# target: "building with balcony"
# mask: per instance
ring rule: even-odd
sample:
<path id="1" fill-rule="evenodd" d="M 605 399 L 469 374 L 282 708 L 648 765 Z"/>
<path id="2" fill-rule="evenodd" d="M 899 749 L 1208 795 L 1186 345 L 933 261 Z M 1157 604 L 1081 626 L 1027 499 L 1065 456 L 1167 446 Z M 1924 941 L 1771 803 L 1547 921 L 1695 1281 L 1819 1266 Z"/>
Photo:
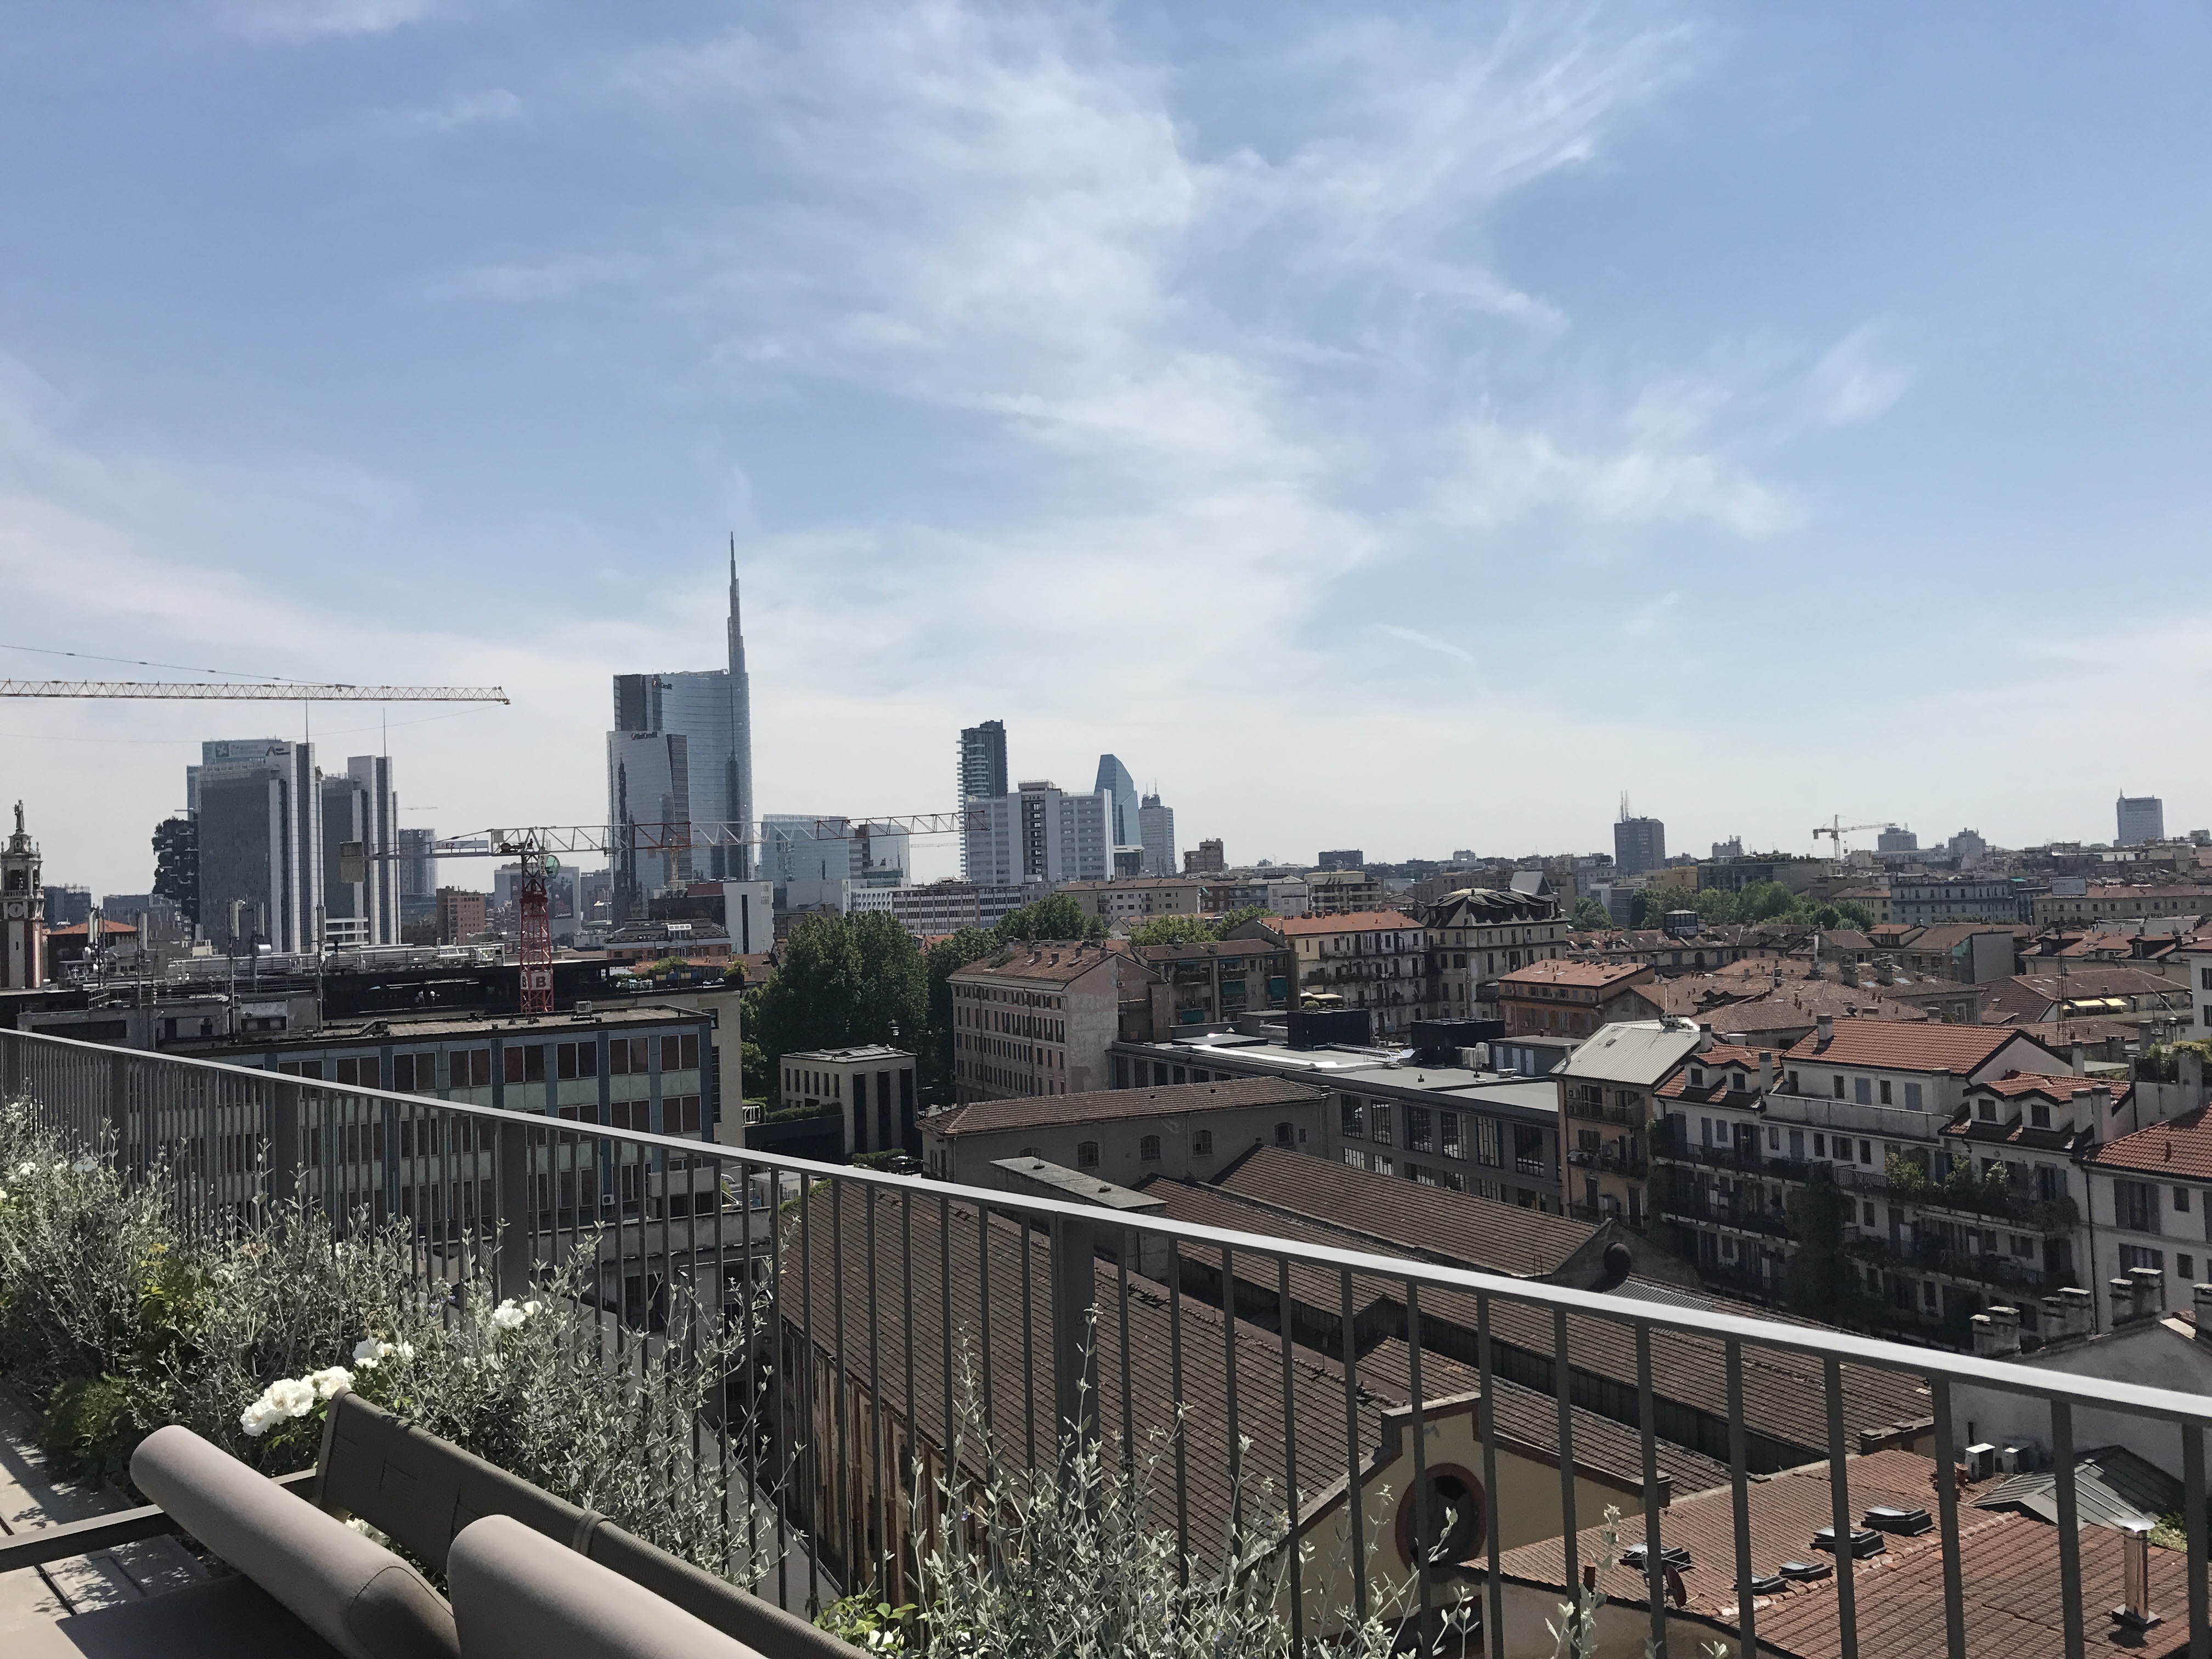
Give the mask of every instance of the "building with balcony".
<path id="1" fill-rule="evenodd" d="M 1361 868 L 1323 869 L 1310 872 L 1306 878 L 1309 890 L 1308 910 L 1313 915 L 1346 915 L 1378 910 L 1385 907 L 1388 895 L 1382 882 Z"/>
<path id="2" fill-rule="evenodd" d="M 2033 899 L 2033 923 L 2039 929 L 2063 923 L 2115 923 L 2141 919 L 2212 915 L 2212 887 L 2197 883 L 2156 884 L 2147 883 L 2082 883 L 2077 891 L 2051 890 Z"/>
<path id="3" fill-rule="evenodd" d="M 1415 1020 L 1431 1017 L 1426 932 L 1414 918 L 1395 910 L 1322 911 L 1303 917 L 1284 919 L 1277 927 L 1296 953 L 1297 993 L 1333 994 L 1342 998 L 1342 1006 L 1370 1011 L 1374 1038 L 1380 1042 L 1403 1037 Z"/>
<path id="4" fill-rule="evenodd" d="M 1222 908 L 1211 902 L 1207 883 L 1194 878 L 1170 876 L 1161 878 L 1066 882 L 1054 889 L 1073 899 L 1086 915 L 1102 917 L 1111 925 L 1126 928 L 1164 915 L 1196 915 Z"/>
<path id="5" fill-rule="evenodd" d="M 1644 1228 L 1649 1212 L 1646 1188 L 1652 1127 L 1664 1114 L 1655 1103 L 1656 1094 L 1705 1038 L 1697 1026 L 1685 1020 L 1609 1023 L 1580 1045 L 1549 1078 L 1556 1091 L 1566 1200 L 1571 1213 L 1585 1221 L 1617 1218 L 1633 1230 Z"/>
<path id="6" fill-rule="evenodd" d="M 2018 891 L 2009 879 L 1977 876 L 1911 876 L 1898 874 L 1888 878 L 1887 921 L 1911 926 L 1931 926 L 1965 921 L 2010 922 L 2017 919 Z"/>
<path id="7" fill-rule="evenodd" d="M 1431 1000 L 1438 1018 L 1498 1018 L 1499 977 L 1534 962 L 1555 960 L 1567 953 L 1569 929 L 1555 896 L 1499 889 L 1463 888 L 1446 895 L 1425 908 L 1423 918 L 1431 965 Z"/>
<path id="8" fill-rule="evenodd" d="M 1294 952 L 1282 936 L 1257 918 L 1239 927 L 1232 939 L 1168 945 L 1129 945 L 1128 955 L 1152 972 L 1150 982 L 1137 981 L 1134 988 L 1142 995 L 1124 1000 L 1120 1035 L 1124 1039 L 1164 1042 L 1181 1031 L 1234 1024 L 1250 1016 L 1283 1012 L 1288 1008 L 1296 970 Z"/>

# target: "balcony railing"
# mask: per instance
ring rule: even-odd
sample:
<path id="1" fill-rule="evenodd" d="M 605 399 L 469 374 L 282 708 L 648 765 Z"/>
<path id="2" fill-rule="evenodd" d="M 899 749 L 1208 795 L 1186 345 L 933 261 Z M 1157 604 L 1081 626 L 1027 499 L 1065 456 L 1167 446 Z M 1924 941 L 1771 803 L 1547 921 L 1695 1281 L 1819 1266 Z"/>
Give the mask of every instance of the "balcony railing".
<path id="1" fill-rule="evenodd" d="M 1960 1390 L 1994 1391 L 2047 1412 L 2057 1468 L 2058 1607 L 2075 1652 L 2117 1592 L 2083 1565 L 2108 1556 L 2075 1543 L 2074 1414 L 2127 1418 L 2180 1439 L 2186 1536 L 2185 1627 L 2193 1659 L 2207 1656 L 2205 1396 L 1338 1247 L 1314 1231 L 1286 1237 L 807 1161 L 712 1143 L 0 1031 L 0 1098 L 26 1101 L 46 1127 L 106 1157 L 124 1180 L 161 1184 L 186 1221 L 214 1225 L 237 1206 L 298 1197 L 345 1229 L 364 1213 L 410 1228 L 425 1287 L 441 1286 L 457 1255 L 483 1265 L 505 1296 L 526 1294 L 548 1265 L 595 1237 L 620 1318 L 647 1332 L 665 1286 L 682 1282 L 732 1317 L 764 1321 L 775 1358 L 767 1443 L 705 1424 L 776 1519 L 767 1585 L 790 1601 L 793 1576 L 902 1601 L 929 1526 L 912 1495 L 939 1491 L 967 1377 L 1001 1465 L 1048 1470 L 1066 1436 L 1090 1437 L 1161 1470 L 1155 1513 L 1190 1562 L 1217 1555 L 1239 1509 L 1262 1504 L 1296 1643 L 1341 1633 L 1344 1607 L 1430 1626 L 1447 1600 L 1508 1653 L 1551 1651 L 1512 1639 L 1531 1605 L 1502 1569 L 1498 1527 L 1463 1540 L 1450 1568 L 1405 1572 L 1442 1545 L 1427 1464 L 1435 1434 L 1473 1414 L 1460 1481 L 1498 1492 L 1498 1462 L 1549 1430 L 1561 1525 L 1547 1571 L 1571 1587 L 1595 1558 L 1585 1460 L 1611 1457 L 1610 1490 L 1642 1495 L 1624 1528 L 1650 1545 L 1631 1590 L 1614 1575 L 1610 1622 L 1643 1601 L 1661 1650 L 1686 1653 L 1717 1629 L 1754 1653 L 1770 1589 L 1754 1583 L 1753 1474 L 1815 1463 L 1824 1468 L 1839 1536 L 1853 1528 L 1854 1435 L 1878 1419 L 1869 1401 L 1913 1401 L 1911 1434 L 1946 1465 L 1963 1445 Z M 1711 1504 L 1733 1514 L 1735 1547 L 1700 1546 L 1698 1581 L 1723 1590 L 1698 1632 L 1674 1628 L 1665 1552 L 1687 1489 L 1661 1479 L 1661 1444 L 1709 1460 Z M 1945 1650 L 1968 1655 L 1967 1598 L 2012 1588 L 2024 1568 L 1982 1547 L 1962 1553 L 1957 1487 L 1932 1481 Z M 1860 1632 L 1852 1570 L 1790 1609 L 1790 1644 L 1850 1656 L 1886 1650 Z M 1336 1503 L 1346 1481 L 1375 1504 Z"/>

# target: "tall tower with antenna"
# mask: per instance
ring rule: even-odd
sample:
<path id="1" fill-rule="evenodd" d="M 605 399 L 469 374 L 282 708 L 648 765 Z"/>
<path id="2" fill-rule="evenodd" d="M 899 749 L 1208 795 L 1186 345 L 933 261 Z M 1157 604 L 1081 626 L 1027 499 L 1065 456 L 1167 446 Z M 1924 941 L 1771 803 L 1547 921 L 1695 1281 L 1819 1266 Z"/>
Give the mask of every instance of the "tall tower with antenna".
<path id="1" fill-rule="evenodd" d="M 729 603 L 727 623 L 727 673 L 732 710 L 731 723 L 732 737 L 729 795 L 732 818 L 750 825 L 757 817 L 753 787 L 749 685 L 741 623 L 740 594 L 732 532 L 730 543 Z M 752 848 L 743 847 L 732 850 L 739 866 L 731 874 L 740 880 L 750 878 Z"/>

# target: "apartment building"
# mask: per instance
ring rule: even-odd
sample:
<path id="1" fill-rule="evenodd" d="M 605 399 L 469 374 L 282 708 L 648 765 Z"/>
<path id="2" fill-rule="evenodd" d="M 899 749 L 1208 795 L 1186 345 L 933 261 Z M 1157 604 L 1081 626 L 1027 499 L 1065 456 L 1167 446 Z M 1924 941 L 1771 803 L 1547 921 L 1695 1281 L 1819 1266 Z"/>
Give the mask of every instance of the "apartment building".
<path id="1" fill-rule="evenodd" d="M 1229 940 L 1171 945 L 1130 945 L 1129 955 L 1152 973 L 1151 983 L 1141 985 L 1142 1000 L 1125 999 L 1121 1034 L 1124 1038 L 1166 1039 L 1179 1030 L 1231 1024 L 1249 1015 L 1286 1010 L 1296 972 L 1296 956 L 1285 938 L 1255 919 Z"/>
<path id="2" fill-rule="evenodd" d="M 2095 1148 L 2084 1161 L 2087 1231 L 2095 1252 L 2084 1279 L 2109 1302 L 2114 1280 L 2154 1272 L 2156 1304 L 2159 1310 L 2196 1310 L 2194 1285 L 2212 1279 L 2212 1109 L 2201 1106 L 2178 1117 L 2117 1136 Z M 2120 1309 L 2121 1320 L 2113 1320 L 2108 1305 L 2106 1324 L 2122 1322 L 2133 1309 Z M 2202 1061 L 2196 1081 L 2202 1090 Z"/>
<path id="3" fill-rule="evenodd" d="M 1632 1229 L 1644 1229 L 1650 1211 L 1646 1189 L 1652 1126 L 1664 1117 L 1656 1091 L 1680 1072 L 1684 1061 L 1708 1038 L 1698 1026 L 1682 1019 L 1608 1023 L 1581 1044 L 1549 1078 L 1556 1088 L 1566 1204 L 1570 1213 L 1582 1220 L 1619 1219 Z"/>
<path id="4" fill-rule="evenodd" d="M 958 969 L 950 978 L 954 1012 L 956 1101 L 963 1105 L 980 1100 L 1045 1096 L 1104 1089 L 1108 1050 L 1117 1036 L 1122 1000 L 1140 995 L 1154 975 L 1118 944 L 1041 942 L 1005 948 Z"/>
<path id="5" fill-rule="evenodd" d="M 991 928 L 1006 915 L 1050 892 L 1049 884 L 1041 882 L 986 884 L 949 878 L 927 884 L 854 889 L 848 894 L 849 914 L 889 913 L 910 933 L 922 938 L 954 933 L 963 927 Z"/>
<path id="6" fill-rule="evenodd" d="M 2081 892 L 2051 892 L 2037 896 L 2033 902 L 2034 925 L 2040 929 L 2063 922 L 2116 921 L 2142 918 L 2212 915 L 2212 886 L 2191 883 L 2161 884 L 2121 883 L 2084 883 Z"/>
<path id="7" fill-rule="evenodd" d="M 1423 919 L 1431 966 L 1431 1002 L 1440 1018 L 1497 1018 L 1499 976 L 1532 963 L 1557 959 L 1567 952 L 1569 927 L 1554 897 L 1497 889 L 1468 888 L 1448 894 L 1428 908 Z"/>
<path id="8" fill-rule="evenodd" d="M 1344 1007 L 1369 1009 L 1376 1041 L 1390 1041 L 1409 1033 L 1413 1020 L 1429 1017 L 1428 948 L 1425 930 L 1415 919 L 1395 909 L 1346 912 L 1328 911 L 1281 921 L 1278 928 L 1294 950 L 1299 993 L 1340 995 Z M 1317 895 L 1325 875 L 1310 878 Z"/>
<path id="9" fill-rule="evenodd" d="M 1107 881 L 1080 881 L 1063 883 L 1055 890 L 1073 898 L 1086 915 L 1102 917 L 1116 927 L 1137 925 L 1164 915 L 1195 915 L 1221 908 L 1210 902 L 1206 883 L 1192 877 L 1169 877 Z"/>
<path id="10" fill-rule="evenodd" d="M 1503 975 L 1498 981 L 1499 1011 L 1509 1035 L 1589 1036 L 1607 1023 L 1656 1018 L 1662 1011 L 1656 1004 L 1638 994 L 1638 988 L 1655 981 L 1655 970 L 1647 964 L 1545 960 Z"/>
<path id="11" fill-rule="evenodd" d="M 1382 883 L 1361 868 L 1324 868 L 1309 873 L 1306 878 L 1309 891 L 1308 910 L 1313 915 L 1340 915 L 1382 909 L 1388 897 Z"/>
<path id="12" fill-rule="evenodd" d="M 1900 925 L 1925 926 L 1972 921 L 2010 922 L 2015 917 L 2018 902 L 2014 885 L 2008 879 L 1969 876 L 1907 876 L 1899 874 L 1889 878 L 1887 920 Z"/>

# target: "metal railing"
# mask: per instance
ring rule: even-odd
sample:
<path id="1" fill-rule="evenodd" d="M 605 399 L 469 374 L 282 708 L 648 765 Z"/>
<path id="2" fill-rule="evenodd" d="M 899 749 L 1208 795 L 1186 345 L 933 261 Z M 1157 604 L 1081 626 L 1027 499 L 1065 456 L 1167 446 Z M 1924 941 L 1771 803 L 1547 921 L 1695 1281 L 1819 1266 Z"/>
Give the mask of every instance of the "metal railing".
<path id="1" fill-rule="evenodd" d="M 1888 1401 L 1925 1402 L 1897 1431 L 1948 1465 L 1961 1446 L 1960 1390 L 2040 1402 L 2057 1455 L 2058 1595 L 2065 1652 L 2081 1655 L 2115 1587 L 2085 1574 L 2072 1455 L 2076 1413 L 2112 1414 L 2179 1430 L 2185 1502 L 2188 1652 L 2208 1659 L 2205 1437 L 2212 1399 L 1762 1320 L 1338 1247 L 1317 1232 L 1291 1237 L 804 1161 L 733 1146 L 0 1031 L 0 1091 L 79 1143 L 104 1146 L 126 1179 L 167 1182 L 187 1222 L 260 1197 L 314 1200 L 338 1228 L 363 1208 L 413 1227 L 418 1271 L 433 1281 L 458 1253 L 518 1296 L 576 1243 L 599 1236 L 607 1294 L 628 1328 L 649 1334 L 662 1291 L 679 1279 L 732 1316 L 764 1320 L 775 1358 L 767 1430 L 723 1443 L 747 1485 L 747 1545 L 787 1606 L 817 1595 L 816 1563 L 838 1587 L 902 1599 L 933 1526 L 930 1493 L 981 1478 L 972 1444 L 955 1464 L 964 1373 L 1000 1467 L 1048 1470 L 1071 1435 L 1155 1470 L 1154 1515 L 1176 1529 L 1188 1571 L 1206 1570 L 1231 1536 L 1274 1565 L 1297 1646 L 1339 1633 L 1346 1612 L 1429 1624 L 1449 1601 L 1501 1639 L 1483 1651 L 1550 1652 L 1547 1637 L 1517 1646 L 1533 1594 L 1548 1612 L 1595 1558 L 1589 1470 L 1641 1508 L 1636 1592 L 1611 1584 L 1615 1618 L 1641 1596 L 1657 1650 L 1686 1659 L 1718 1632 L 1753 1653 L 1763 1597 L 1750 1519 L 1755 1474 L 1809 1463 L 1825 1467 L 1838 1538 L 1851 1536 L 1854 1439 Z M 1708 1542 L 1700 1582 L 1733 1593 L 1690 1622 L 1669 1584 L 1668 1528 L 1696 1472 L 1734 1517 L 1733 1577 Z M 1500 1460 L 1518 1459 L 1515 1501 L 1457 1538 L 1460 1559 L 1394 1578 L 1405 1562 L 1437 1562 L 1445 1428 L 1473 1437 L 1449 1478 L 1497 1493 Z M 1969 1653 L 1966 1574 L 2023 1570 L 1963 1549 L 1956 1483 L 1934 1480 L 1942 1628 L 1954 1659 Z M 1835 1653 L 1863 1653 L 1850 1552 L 1824 1586 Z M 1556 1479 L 1557 1514 L 1530 1516 Z"/>

